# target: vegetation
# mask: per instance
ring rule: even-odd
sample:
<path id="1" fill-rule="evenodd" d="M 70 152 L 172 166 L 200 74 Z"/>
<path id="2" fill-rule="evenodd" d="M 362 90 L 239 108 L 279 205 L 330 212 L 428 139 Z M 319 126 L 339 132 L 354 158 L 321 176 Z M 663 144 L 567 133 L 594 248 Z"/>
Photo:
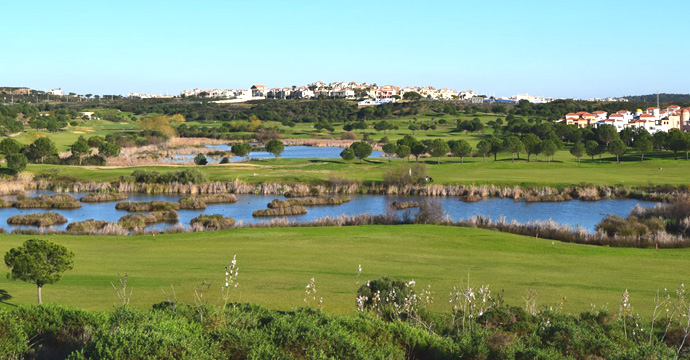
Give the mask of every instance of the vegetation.
<path id="1" fill-rule="evenodd" d="M 31 239 L 24 242 L 21 247 L 11 249 L 5 254 L 4 259 L 6 266 L 11 269 L 7 276 L 11 280 L 19 280 L 37 285 L 37 292 L 38 304 L 42 304 L 42 297 L 41 290 L 44 285 L 57 283 L 62 277 L 62 273 L 73 268 L 73 262 L 74 254 L 65 247 L 45 240 L 35 239 Z"/>
<path id="2" fill-rule="evenodd" d="M 417 202 L 412 201 L 404 202 L 399 202 L 395 201 L 390 204 L 392 208 L 397 210 L 414 208 L 418 207 L 421 205 Z"/>
<path id="3" fill-rule="evenodd" d="M 107 222 L 102 220 L 87 219 L 87 220 L 79 222 L 73 222 L 68 224 L 66 229 L 68 233 L 83 234 L 92 234 L 98 231 L 103 229 L 107 224 Z"/>
<path id="4" fill-rule="evenodd" d="M 176 203 L 172 203 L 161 201 L 151 201 L 149 202 L 127 202 L 117 203 L 115 208 L 118 210 L 122 210 L 130 212 L 143 212 L 158 211 L 177 210 L 180 208 L 180 204 Z"/>
<path id="5" fill-rule="evenodd" d="M 339 205 L 350 201 L 350 197 L 346 196 L 325 196 L 323 197 L 315 197 L 293 198 L 285 200 L 274 199 L 267 205 L 269 209 L 282 208 L 296 206 L 306 206 L 329 205 Z"/>
<path id="6" fill-rule="evenodd" d="M 40 195 L 36 197 L 27 197 L 24 195 L 18 195 L 13 205 L 14 207 L 22 209 L 36 208 L 51 209 L 73 209 L 80 208 L 81 204 L 78 199 L 73 196 L 65 194 L 56 194 L 54 195 Z"/>
<path id="7" fill-rule="evenodd" d="M 307 209 L 303 206 L 295 205 L 297 206 L 280 207 L 272 208 L 257 210 L 252 213 L 252 216 L 257 217 L 263 217 L 284 216 L 301 215 L 307 213 Z"/>
<path id="8" fill-rule="evenodd" d="M 105 202 L 120 201 L 128 199 L 125 193 L 114 192 L 110 191 L 108 192 L 100 192 L 90 193 L 84 196 L 79 199 L 81 202 L 85 202 L 89 203 L 94 202 Z"/>
<path id="9" fill-rule="evenodd" d="M 16 215 L 12 216 L 7 219 L 7 223 L 11 225 L 28 225 L 42 227 L 55 225 L 67 223 L 67 219 L 60 214 L 51 212 L 46 212 L 44 213 L 35 213 L 23 215 Z"/>
<path id="10" fill-rule="evenodd" d="M 235 224 L 235 220 L 230 217 L 224 217 L 221 215 L 203 215 L 203 214 L 194 218 L 190 221 L 190 225 L 194 225 L 198 224 L 207 230 L 221 230 L 228 229 L 232 228 Z"/>
<path id="11" fill-rule="evenodd" d="M 145 214 L 138 213 L 136 214 L 126 215 L 120 218 L 118 222 L 123 228 L 131 230 L 144 228 L 145 226 L 156 223 L 167 222 L 177 222 L 178 218 L 178 213 L 174 210 L 169 210 L 165 211 L 155 211 Z"/>

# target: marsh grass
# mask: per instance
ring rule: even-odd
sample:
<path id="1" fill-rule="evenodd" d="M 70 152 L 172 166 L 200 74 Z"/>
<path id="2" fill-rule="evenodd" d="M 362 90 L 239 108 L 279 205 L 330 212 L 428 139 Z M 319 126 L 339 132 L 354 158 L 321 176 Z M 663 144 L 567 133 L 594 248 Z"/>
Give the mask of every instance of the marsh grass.
<path id="1" fill-rule="evenodd" d="M 34 208 L 51 209 L 73 209 L 80 208 L 81 204 L 78 199 L 73 196 L 65 194 L 57 194 L 53 195 L 42 195 L 35 197 L 27 197 L 23 195 L 17 195 L 17 199 L 12 206 L 22 209 Z"/>
<path id="2" fill-rule="evenodd" d="M 108 222 L 101 220 L 88 219 L 84 221 L 78 222 L 74 222 L 67 225 L 66 231 L 67 233 L 82 234 L 95 234 L 107 226 Z"/>
<path id="3" fill-rule="evenodd" d="M 113 192 L 92 192 L 80 198 L 80 202 L 103 202 L 122 201 L 127 199 L 127 195 L 125 193 Z"/>
<path id="4" fill-rule="evenodd" d="M 232 228 L 235 224 L 235 220 L 230 217 L 224 217 L 221 215 L 216 214 L 214 215 L 200 215 L 194 218 L 190 221 L 190 225 L 200 225 L 206 230 L 220 230 Z"/>
<path id="5" fill-rule="evenodd" d="M 119 219 L 118 224 L 123 227 L 130 230 L 141 229 L 148 225 L 156 223 L 167 222 L 175 222 L 179 219 L 177 211 L 172 210 L 168 210 L 166 211 L 155 211 L 145 214 L 134 214 L 126 215 Z"/>
<path id="6" fill-rule="evenodd" d="M 332 196 L 328 197 L 324 196 L 325 197 L 313 197 L 295 198 L 291 198 L 286 200 L 282 200 L 276 199 L 272 201 L 267 205 L 269 209 L 282 208 L 296 206 L 308 206 L 331 205 L 339 205 L 350 201 L 351 200 L 349 196 Z"/>
<path id="7" fill-rule="evenodd" d="M 412 201 L 404 202 L 399 202 L 395 201 L 390 204 L 390 205 L 393 209 L 400 210 L 405 209 L 416 208 L 420 206 L 419 202 Z"/>
<path id="8" fill-rule="evenodd" d="M 118 210 L 122 210 L 130 212 L 143 212 L 158 211 L 177 210 L 180 208 L 180 204 L 161 201 L 151 201 L 149 202 L 127 202 L 117 203 L 115 208 Z"/>
<path id="9" fill-rule="evenodd" d="M 257 217 L 287 216 L 296 215 L 301 215 L 307 213 L 307 209 L 302 206 L 289 206 L 291 207 L 286 207 L 272 208 L 257 210 L 252 213 L 252 216 Z"/>
<path id="10" fill-rule="evenodd" d="M 33 226 L 44 227 L 54 225 L 67 223 L 67 219 L 60 214 L 51 212 L 45 212 L 43 213 L 37 213 L 22 215 L 16 215 L 8 218 L 7 223 L 11 225 L 29 225 Z"/>

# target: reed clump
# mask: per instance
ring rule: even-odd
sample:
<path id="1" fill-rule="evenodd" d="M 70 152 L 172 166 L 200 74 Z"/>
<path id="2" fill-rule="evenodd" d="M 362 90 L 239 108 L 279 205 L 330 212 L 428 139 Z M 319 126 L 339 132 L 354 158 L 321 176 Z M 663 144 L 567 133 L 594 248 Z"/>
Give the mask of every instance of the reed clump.
<path id="1" fill-rule="evenodd" d="M 181 198 L 178 203 L 179 203 L 179 209 L 194 210 L 201 210 L 206 209 L 206 203 L 198 198 L 196 197 L 188 197 L 186 198 Z"/>
<path id="2" fill-rule="evenodd" d="M 7 223 L 11 225 L 26 225 L 42 227 L 55 225 L 67 223 L 67 219 L 60 214 L 51 212 L 46 212 L 42 213 L 38 213 L 22 215 L 16 215 L 8 218 Z"/>
<path id="3" fill-rule="evenodd" d="M 89 219 L 84 221 L 79 222 L 75 222 L 68 224 L 66 230 L 68 233 L 83 234 L 95 234 L 99 231 L 103 229 L 108 223 L 107 221 L 99 220 Z"/>
<path id="4" fill-rule="evenodd" d="M 391 203 L 391 207 L 396 210 L 398 210 L 414 208 L 420 207 L 420 206 L 419 202 L 412 201 L 404 202 L 399 202 L 395 201 Z"/>
<path id="5" fill-rule="evenodd" d="M 99 202 L 103 202 L 122 201 L 127 199 L 127 195 L 125 193 L 113 192 L 92 192 L 80 198 L 80 202 L 86 202 L 90 203 Z"/>
<path id="6" fill-rule="evenodd" d="M 170 210 L 166 211 L 155 211 L 145 214 L 140 214 L 142 213 L 126 215 L 119 219 L 118 224 L 124 228 L 132 230 L 133 229 L 143 228 L 150 224 L 165 222 L 175 222 L 179 219 L 178 214 L 175 210 Z"/>
<path id="7" fill-rule="evenodd" d="M 78 199 L 73 196 L 65 194 L 57 194 L 53 195 L 42 195 L 35 197 L 27 197 L 24 195 L 18 195 L 16 200 L 13 205 L 14 207 L 22 209 L 34 208 L 53 209 L 76 209 L 81 207 L 81 204 Z"/>
<path id="8" fill-rule="evenodd" d="M 257 210 L 252 213 L 252 216 L 257 217 L 285 216 L 298 215 L 307 214 L 307 209 L 302 206 L 291 206 L 289 207 L 272 208 Z"/>
<path id="9" fill-rule="evenodd" d="M 0 199 L 0 208 L 8 208 L 13 207 L 14 203 L 14 201 L 7 200 L 3 199 Z"/>
<path id="10" fill-rule="evenodd" d="M 172 203 L 161 201 L 152 201 L 148 202 L 124 202 L 116 204 L 116 209 L 131 212 L 139 212 L 160 211 L 177 210 L 181 207 L 179 203 Z"/>
<path id="11" fill-rule="evenodd" d="M 207 204 L 233 203 L 238 201 L 237 197 L 234 194 L 222 193 L 220 194 L 200 194 L 193 196 L 193 197 L 198 199 L 202 201 Z"/>
<path id="12" fill-rule="evenodd" d="M 219 230 L 232 228 L 235 224 L 235 220 L 231 217 L 224 217 L 218 214 L 212 215 L 200 215 L 194 218 L 190 221 L 190 225 L 194 226 L 198 224 L 202 226 L 205 230 Z"/>
<path id="13" fill-rule="evenodd" d="M 315 197 L 295 198 L 291 198 L 286 200 L 282 200 L 276 199 L 267 204 L 268 208 L 280 208 L 296 206 L 309 206 L 332 205 L 339 205 L 350 201 L 351 200 L 349 196 L 333 196 L 327 197 Z"/>

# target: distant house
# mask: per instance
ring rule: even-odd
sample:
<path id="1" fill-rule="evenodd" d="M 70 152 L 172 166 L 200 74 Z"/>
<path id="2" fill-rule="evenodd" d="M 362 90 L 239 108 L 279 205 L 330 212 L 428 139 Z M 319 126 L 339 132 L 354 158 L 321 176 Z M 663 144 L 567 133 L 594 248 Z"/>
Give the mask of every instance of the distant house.
<path id="1" fill-rule="evenodd" d="M 266 97 L 269 90 L 265 85 L 254 85 L 250 88 L 252 95 L 252 97 L 257 98 L 264 98 Z"/>

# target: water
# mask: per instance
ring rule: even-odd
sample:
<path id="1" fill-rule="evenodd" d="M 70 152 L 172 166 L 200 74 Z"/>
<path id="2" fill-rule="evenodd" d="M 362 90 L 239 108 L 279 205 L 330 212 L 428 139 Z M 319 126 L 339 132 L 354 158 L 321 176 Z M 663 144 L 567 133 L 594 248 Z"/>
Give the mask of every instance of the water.
<path id="1" fill-rule="evenodd" d="M 286 146 L 280 157 L 288 159 L 307 159 L 311 158 L 334 159 L 339 159 L 343 148 L 337 147 L 323 147 L 301 146 Z M 169 162 L 178 163 L 186 163 L 191 162 L 196 155 L 186 154 L 172 155 L 172 159 L 168 159 Z M 254 151 L 250 153 L 250 159 L 261 159 L 274 158 L 273 155 L 265 151 Z M 211 148 L 220 151 L 230 151 L 231 146 L 227 145 L 206 145 L 207 148 Z M 211 157 L 207 156 L 208 163 L 218 163 L 222 157 Z M 373 151 L 369 157 L 376 158 L 380 157 L 384 152 L 378 151 Z M 244 161 L 247 159 L 240 157 L 232 157 L 230 161 L 235 162 Z"/>
<path id="2" fill-rule="evenodd" d="M 631 199 L 611 200 L 604 200 L 593 202 L 580 201 L 532 203 L 510 199 L 490 199 L 472 203 L 464 203 L 453 197 L 435 197 L 454 221 L 476 215 L 484 215 L 497 219 L 503 216 L 509 221 L 514 219 L 520 222 L 551 219 L 559 223 L 575 227 L 579 225 L 588 230 L 593 230 L 596 224 L 608 214 L 626 216 L 635 205 L 653 206 L 657 203 Z M 307 207 L 308 214 L 284 217 L 298 221 L 309 221 L 326 216 L 354 215 L 366 213 L 373 214 L 384 214 L 390 202 L 416 201 L 421 202 L 432 197 L 371 195 L 350 195 L 351 201 L 340 205 Z M 266 208 L 268 202 L 274 199 L 286 199 L 282 196 L 268 195 L 237 195 L 238 202 L 231 204 L 209 204 L 205 210 L 179 210 L 179 224 L 188 225 L 191 219 L 201 214 L 219 214 L 246 223 L 254 223 L 269 220 L 273 218 L 255 218 L 251 215 L 253 211 Z M 131 213 L 115 209 L 116 201 L 106 203 L 82 203 L 82 208 L 67 210 L 52 210 L 65 216 L 70 223 L 88 219 L 105 220 L 111 222 L 118 221 L 121 217 Z M 14 215 L 48 211 L 41 209 L 28 209 L 2 208 L 0 212 L 0 226 L 8 230 L 18 227 L 7 225 L 7 218 Z M 163 195 L 129 194 L 127 201 L 159 201 L 176 202 L 183 196 L 177 195 Z M 35 191 L 27 193 L 28 197 L 53 193 L 49 191 Z M 147 228 L 164 229 L 172 224 L 154 224 Z M 56 229 L 65 229 L 67 224 L 55 226 Z M 86 194 L 71 194 L 78 198 Z M 14 198 L 7 195 L 6 199 Z"/>

